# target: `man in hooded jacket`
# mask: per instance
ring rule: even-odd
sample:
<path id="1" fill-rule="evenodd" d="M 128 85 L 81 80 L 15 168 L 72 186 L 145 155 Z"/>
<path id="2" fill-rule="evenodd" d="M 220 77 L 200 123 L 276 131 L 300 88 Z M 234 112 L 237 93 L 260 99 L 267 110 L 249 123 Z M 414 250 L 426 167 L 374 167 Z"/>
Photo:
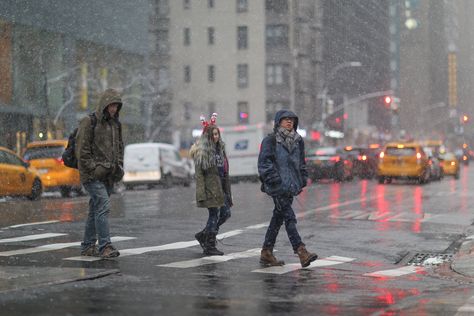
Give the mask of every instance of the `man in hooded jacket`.
<path id="1" fill-rule="evenodd" d="M 300 262 L 303 267 L 309 266 L 311 262 L 317 259 L 317 255 L 307 251 L 305 245 L 302 241 L 296 227 L 297 220 L 292 207 L 293 197 L 301 193 L 307 182 L 307 174 L 305 162 L 304 143 L 302 137 L 297 133 L 298 121 L 296 114 L 288 110 L 279 110 L 275 116 L 273 133 L 263 139 L 258 160 L 258 170 L 262 183 L 262 190 L 273 198 L 275 206 L 270 224 L 267 230 L 261 252 L 260 263 L 266 266 L 275 266 L 284 265 L 283 261 L 277 260 L 273 254 L 273 249 L 280 227 L 284 223 L 290 242 L 295 253 L 299 256 Z"/>
<path id="2" fill-rule="evenodd" d="M 123 158 L 124 154 L 119 113 L 122 107 L 122 100 L 120 94 L 112 89 L 108 89 L 101 95 L 99 103 L 94 113 L 96 122 L 93 133 L 90 132 L 94 125 L 90 116 L 84 117 L 80 122 L 76 137 L 76 156 L 78 160 L 78 167 L 80 174 L 81 182 L 90 195 L 88 219 L 87 218 L 83 242 L 81 244 L 81 255 L 90 256 L 95 256 L 99 255 L 104 258 L 110 258 L 120 256 L 119 251 L 111 244 L 108 219 L 110 204 L 110 196 L 112 192 L 114 183 L 120 181 L 123 176 Z M 98 250 L 96 246 L 98 236 Z"/>

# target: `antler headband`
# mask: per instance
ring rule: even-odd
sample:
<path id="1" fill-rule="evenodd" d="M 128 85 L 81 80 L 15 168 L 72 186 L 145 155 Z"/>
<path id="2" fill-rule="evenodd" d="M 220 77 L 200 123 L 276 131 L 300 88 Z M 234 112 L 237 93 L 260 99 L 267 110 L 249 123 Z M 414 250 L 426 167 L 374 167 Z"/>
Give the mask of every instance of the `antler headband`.
<path id="1" fill-rule="evenodd" d="M 209 123 L 205 118 L 204 115 L 201 114 L 200 118 L 201 124 L 203 127 L 203 133 L 205 132 L 207 128 L 211 125 L 216 125 L 217 113 L 212 113 Z"/>

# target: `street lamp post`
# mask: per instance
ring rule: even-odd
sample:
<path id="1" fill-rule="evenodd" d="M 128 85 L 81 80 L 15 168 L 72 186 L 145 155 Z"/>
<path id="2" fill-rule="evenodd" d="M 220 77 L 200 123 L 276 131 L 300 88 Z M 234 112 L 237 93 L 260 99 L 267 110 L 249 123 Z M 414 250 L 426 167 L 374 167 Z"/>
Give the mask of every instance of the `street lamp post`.
<path id="1" fill-rule="evenodd" d="M 334 78 L 337 72 L 343 68 L 350 67 L 358 67 L 362 66 L 362 63 L 358 61 L 352 61 L 348 62 L 344 62 L 339 64 L 332 68 L 328 75 L 327 80 L 325 80 L 321 94 L 322 106 L 322 123 L 324 124 L 325 121 L 327 117 L 327 106 L 328 100 L 327 96 L 328 92 L 329 84 Z"/>

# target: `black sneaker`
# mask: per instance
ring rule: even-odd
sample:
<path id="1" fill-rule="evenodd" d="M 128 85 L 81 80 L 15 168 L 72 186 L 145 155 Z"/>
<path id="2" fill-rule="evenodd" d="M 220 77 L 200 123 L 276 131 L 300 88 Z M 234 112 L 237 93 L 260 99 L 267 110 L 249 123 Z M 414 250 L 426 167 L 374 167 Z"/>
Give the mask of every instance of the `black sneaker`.
<path id="1" fill-rule="evenodd" d="M 100 254 L 100 257 L 103 258 L 111 258 L 118 257 L 120 254 L 118 250 L 110 244 L 106 245 Z"/>
<path id="2" fill-rule="evenodd" d="M 95 244 L 89 246 L 85 249 L 82 249 L 81 252 L 81 256 L 95 256 L 95 257 L 99 256 L 99 253 L 97 248 Z"/>

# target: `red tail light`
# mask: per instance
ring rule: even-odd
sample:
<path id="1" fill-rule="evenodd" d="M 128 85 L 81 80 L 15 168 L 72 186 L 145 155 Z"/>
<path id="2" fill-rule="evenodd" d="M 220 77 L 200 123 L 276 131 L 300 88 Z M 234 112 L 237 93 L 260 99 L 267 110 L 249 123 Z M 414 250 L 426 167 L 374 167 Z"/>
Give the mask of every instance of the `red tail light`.
<path id="1" fill-rule="evenodd" d="M 364 161 L 367 160 L 367 156 L 366 155 L 362 155 L 361 159 Z"/>
<path id="2" fill-rule="evenodd" d="M 65 165 L 64 164 L 64 162 L 62 158 L 56 158 L 55 161 L 59 164 Z"/>
<path id="3" fill-rule="evenodd" d="M 331 161 L 335 162 L 339 162 L 340 161 L 340 157 L 338 156 L 333 156 L 335 157 L 331 157 L 330 160 Z"/>

